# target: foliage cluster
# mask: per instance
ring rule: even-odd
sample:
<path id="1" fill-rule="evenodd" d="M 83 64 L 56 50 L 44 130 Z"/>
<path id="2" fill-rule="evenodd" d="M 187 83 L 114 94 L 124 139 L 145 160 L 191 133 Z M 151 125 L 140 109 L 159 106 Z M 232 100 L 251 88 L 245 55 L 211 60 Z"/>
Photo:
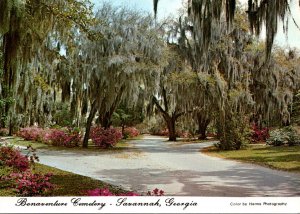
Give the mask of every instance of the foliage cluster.
<path id="1" fill-rule="evenodd" d="M 72 115 L 69 108 L 69 105 L 65 103 L 57 103 L 56 106 L 56 110 L 54 116 L 53 114 L 53 118 L 56 124 L 63 127 L 67 126 L 71 126 L 73 121 L 72 120 Z"/>
<path id="2" fill-rule="evenodd" d="M 291 126 L 288 126 L 283 128 L 277 129 L 275 129 L 270 132 L 270 136 L 267 140 L 267 144 L 275 146 L 281 146 L 286 144 L 290 146 L 299 145 L 300 145 L 300 136 L 296 129 Z"/>

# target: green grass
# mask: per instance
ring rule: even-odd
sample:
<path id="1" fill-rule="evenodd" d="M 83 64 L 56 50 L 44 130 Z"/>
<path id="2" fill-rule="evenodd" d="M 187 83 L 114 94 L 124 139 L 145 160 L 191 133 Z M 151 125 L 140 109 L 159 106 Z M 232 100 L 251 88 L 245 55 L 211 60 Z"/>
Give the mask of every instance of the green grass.
<path id="1" fill-rule="evenodd" d="M 11 139 L 9 139 L 6 141 L 10 144 L 18 146 L 24 146 L 26 147 L 30 145 L 34 148 L 37 149 L 43 149 L 47 148 L 52 147 L 52 146 L 39 142 L 27 141 L 21 138 L 17 137 Z"/>
<path id="2" fill-rule="evenodd" d="M 64 171 L 51 167 L 40 164 L 36 164 L 36 168 L 32 172 L 44 174 L 49 172 L 54 174 L 51 179 L 51 183 L 55 184 L 55 189 L 47 196 L 81 196 L 85 194 L 84 192 L 87 190 L 98 188 L 108 187 L 112 193 L 117 193 L 126 192 L 119 188 L 103 182 L 98 180 L 68 172 Z M 17 193 L 11 188 L 9 188 L 7 181 L 2 180 L 0 183 L 0 196 L 17 196 Z M 11 172 L 11 168 L 1 166 L 0 171 L 0 175 L 7 175 Z"/>
<path id="3" fill-rule="evenodd" d="M 6 140 L 8 143 L 17 146 L 24 146 L 26 147 L 30 145 L 35 149 L 41 149 L 60 150 L 71 150 L 90 151 L 106 152 L 113 151 L 121 151 L 126 150 L 126 149 L 131 147 L 130 143 L 131 142 L 129 141 L 134 139 L 121 140 L 120 143 L 119 141 L 115 147 L 106 149 L 100 149 L 95 146 L 91 141 L 89 141 L 88 148 L 76 147 L 72 148 L 62 147 L 57 147 L 47 144 L 39 142 L 33 141 L 27 141 L 21 138 L 17 137 L 14 138 Z"/>
<path id="4" fill-rule="evenodd" d="M 271 168 L 288 171 L 295 172 L 300 172 L 300 146 L 291 146 L 293 147 L 285 146 L 276 147 L 265 145 L 249 145 L 247 148 L 239 150 L 229 151 L 221 151 L 214 147 L 210 147 L 202 151 L 209 155 L 223 158 L 236 160 L 251 163 L 262 165 Z"/>

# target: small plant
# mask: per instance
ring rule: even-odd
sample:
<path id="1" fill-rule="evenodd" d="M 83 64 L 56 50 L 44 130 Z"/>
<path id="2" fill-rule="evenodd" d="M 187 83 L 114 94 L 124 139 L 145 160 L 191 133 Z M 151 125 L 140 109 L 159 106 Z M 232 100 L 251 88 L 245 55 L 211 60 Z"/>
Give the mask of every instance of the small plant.
<path id="1" fill-rule="evenodd" d="M 26 171 L 21 173 L 12 173 L 6 178 L 14 182 L 14 186 L 19 195 L 24 196 L 39 196 L 43 195 L 49 191 L 53 190 L 54 186 L 54 185 L 50 183 L 50 180 L 52 176 L 51 172 L 44 175 L 38 174 L 34 174 L 29 170 Z"/>
<path id="2" fill-rule="evenodd" d="M 118 141 L 122 139 L 122 133 L 118 130 L 114 128 L 111 128 L 105 129 L 101 127 L 93 127 L 91 130 L 90 137 L 95 145 L 100 148 L 107 148 L 112 147 L 116 145 Z"/>

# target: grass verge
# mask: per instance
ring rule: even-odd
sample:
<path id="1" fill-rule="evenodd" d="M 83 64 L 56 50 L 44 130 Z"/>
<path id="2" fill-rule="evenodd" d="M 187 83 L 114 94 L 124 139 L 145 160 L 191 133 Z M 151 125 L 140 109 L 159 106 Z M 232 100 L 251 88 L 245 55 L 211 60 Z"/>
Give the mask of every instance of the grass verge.
<path id="1" fill-rule="evenodd" d="M 97 151 L 101 152 L 101 151 L 105 152 L 110 151 L 120 151 L 125 150 L 128 148 L 132 147 L 132 145 L 130 145 L 130 140 L 132 140 L 133 139 L 123 140 L 119 141 L 116 146 L 111 148 L 104 149 L 98 148 L 90 141 L 89 140 L 88 148 L 82 148 L 82 146 L 78 147 L 69 148 L 65 147 L 60 147 L 54 146 L 47 144 L 35 141 L 27 141 L 23 139 L 18 137 L 13 137 L 15 138 L 12 138 L 5 141 L 15 146 L 22 146 L 26 147 L 30 145 L 35 149 L 40 149 L 59 150 L 71 150 L 90 151 Z"/>
<path id="2" fill-rule="evenodd" d="M 121 193 L 126 192 L 118 187 L 110 185 L 110 184 L 84 176 L 68 172 L 51 167 L 40 164 L 37 163 L 33 172 L 38 173 L 44 174 L 49 173 L 53 173 L 53 177 L 51 178 L 51 182 L 57 187 L 47 196 L 81 196 L 85 195 L 85 191 L 87 190 L 106 187 L 110 189 L 111 192 L 116 193 Z M 9 187 L 5 181 L 1 180 L 0 183 L 0 196 L 17 196 L 17 194 L 13 189 Z M 0 167 L 0 175 L 7 175 L 11 172 L 10 168 L 6 167 Z"/>
<path id="3" fill-rule="evenodd" d="M 250 145 L 244 149 L 231 151 L 219 151 L 216 147 L 212 146 L 200 151 L 206 154 L 212 156 L 229 159 L 256 164 L 257 164 L 271 168 L 276 169 L 287 171 L 296 172 L 300 173 L 300 146 L 291 146 L 293 147 L 285 146 L 281 146 L 277 147 L 265 145 Z"/>

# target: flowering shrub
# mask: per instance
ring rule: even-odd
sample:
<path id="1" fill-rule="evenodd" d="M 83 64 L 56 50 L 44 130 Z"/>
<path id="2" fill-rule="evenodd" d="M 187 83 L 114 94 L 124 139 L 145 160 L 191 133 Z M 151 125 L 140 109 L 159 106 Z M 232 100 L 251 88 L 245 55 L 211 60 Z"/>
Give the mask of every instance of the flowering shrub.
<path id="1" fill-rule="evenodd" d="M 35 127 L 27 127 L 29 128 L 24 128 L 20 130 L 20 131 L 17 135 L 20 137 L 24 138 L 26 140 L 36 141 L 40 141 L 44 143 L 51 144 L 54 146 L 58 146 L 73 147 L 79 146 L 79 145 L 81 141 L 81 136 L 78 130 L 68 129 L 64 130 L 58 129 L 43 129 Z"/>
<path id="2" fill-rule="evenodd" d="M 15 184 L 15 187 L 18 193 L 22 196 L 40 196 L 53 189 L 54 185 L 50 183 L 50 179 L 52 176 L 51 172 L 44 175 L 38 174 L 34 174 L 30 171 L 28 170 L 22 173 L 11 173 L 8 177 L 8 179 L 13 180 Z"/>
<path id="3" fill-rule="evenodd" d="M 55 146 L 63 146 L 64 144 L 64 142 L 66 138 L 66 133 L 64 131 L 56 129 L 51 129 L 50 131 L 49 129 L 49 133 L 48 131 L 43 138 L 43 141 L 47 143 L 49 143 Z"/>
<path id="4" fill-rule="evenodd" d="M 112 147 L 117 144 L 118 141 L 122 139 L 122 133 L 118 130 L 114 128 L 111 128 L 105 129 L 101 127 L 92 127 L 90 135 L 90 137 L 95 145 L 101 148 L 105 148 Z"/>
<path id="5" fill-rule="evenodd" d="M 9 167 L 12 167 L 20 171 L 24 171 L 28 169 L 29 167 L 29 161 L 27 157 L 21 154 L 18 150 L 14 149 L 11 147 L 0 147 L 0 165 L 5 165 Z"/>
<path id="6" fill-rule="evenodd" d="M 263 142 L 267 140 L 270 136 L 269 133 L 269 129 L 267 127 L 260 129 L 259 128 L 256 124 L 253 124 L 252 127 L 252 142 Z"/>
<path id="7" fill-rule="evenodd" d="M 26 140 L 36 141 L 40 141 L 42 139 L 44 132 L 43 134 L 44 130 L 42 128 L 34 127 L 29 127 L 25 128 L 22 128 L 17 134 L 17 136 L 24 138 Z"/>
<path id="8" fill-rule="evenodd" d="M 50 129 L 48 133 L 46 133 L 43 139 L 43 141 L 47 143 L 51 143 L 54 146 L 74 147 L 76 147 L 80 145 L 81 140 L 81 136 L 79 132 L 79 131 L 72 130 L 62 131 L 64 130 L 54 129 Z"/>
<path id="9" fill-rule="evenodd" d="M 139 130 L 135 129 L 137 128 L 131 127 L 126 127 L 124 130 L 124 135 L 128 137 L 135 137 L 139 135 L 140 134 Z"/>

